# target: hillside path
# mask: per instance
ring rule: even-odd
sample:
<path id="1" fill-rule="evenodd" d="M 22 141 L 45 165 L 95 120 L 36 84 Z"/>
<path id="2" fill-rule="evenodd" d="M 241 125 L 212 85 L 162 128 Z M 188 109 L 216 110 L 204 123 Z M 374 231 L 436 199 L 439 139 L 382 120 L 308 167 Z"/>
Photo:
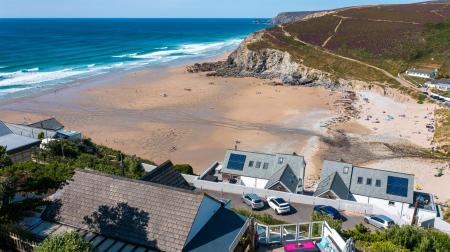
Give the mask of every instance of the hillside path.
<path id="1" fill-rule="evenodd" d="M 339 23 L 337 25 L 334 30 L 334 34 L 329 37 L 325 40 L 321 46 L 324 47 L 325 47 L 328 43 L 334 36 L 336 34 L 344 19 L 342 18 L 341 18 Z"/>
<path id="2" fill-rule="evenodd" d="M 324 53 L 343 59 L 357 63 L 371 68 L 377 70 L 382 73 L 386 76 L 397 81 L 399 83 L 404 86 L 415 89 L 415 90 L 420 91 L 420 89 L 415 86 L 411 83 L 401 78 L 395 76 L 383 69 L 365 62 L 355 59 L 340 55 L 327 50 L 299 39 L 298 37 L 294 36 L 287 31 L 285 30 L 283 25 L 280 25 L 281 28 L 283 32 L 286 36 L 294 38 L 294 40 L 301 43 L 312 47 Z"/>

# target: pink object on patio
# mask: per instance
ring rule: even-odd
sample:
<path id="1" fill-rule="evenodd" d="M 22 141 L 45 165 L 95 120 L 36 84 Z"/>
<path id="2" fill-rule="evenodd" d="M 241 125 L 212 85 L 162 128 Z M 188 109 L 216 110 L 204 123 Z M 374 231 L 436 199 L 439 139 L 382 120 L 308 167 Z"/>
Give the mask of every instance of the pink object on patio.
<path id="1" fill-rule="evenodd" d="M 286 244 L 284 246 L 284 250 L 287 251 L 297 251 L 308 250 L 316 248 L 316 246 L 314 242 L 312 241 L 304 241 L 306 242 L 301 242 Z"/>

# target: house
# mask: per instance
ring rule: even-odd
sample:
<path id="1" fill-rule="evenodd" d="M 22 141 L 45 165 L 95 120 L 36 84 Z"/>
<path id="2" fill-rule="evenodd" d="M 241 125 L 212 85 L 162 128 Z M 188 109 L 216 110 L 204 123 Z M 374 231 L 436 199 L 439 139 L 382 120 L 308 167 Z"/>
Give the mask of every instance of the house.
<path id="1" fill-rule="evenodd" d="M 11 159 L 13 163 L 23 162 L 31 160 L 32 153 L 32 149 L 39 146 L 41 141 L 40 140 L 16 134 L 7 127 L 4 123 L 0 121 L 0 145 L 6 147 L 6 152 Z"/>
<path id="2" fill-rule="evenodd" d="M 428 88 L 433 88 L 444 91 L 450 91 L 450 79 L 436 79 L 438 80 L 433 80 L 429 82 L 425 83 L 425 87 Z"/>
<path id="3" fill-rule="evenodd" d="M 55 193 L 52 203 L 46 207 L 39 219 L 25 219 L 22 224 L 29 231 L 42 239 L 50 235 L 68 231 L 80 232 L 84 238 L 98 251 L 228 251 L 233 251 L 238 242 L 250 223 L 248 219 L 226 208 L 217 200 L 206 194 L 139 180 L 130 179 L 106 174 L 91 170 L 76 170 L 71 181 Z"/>
<path id="4" fill-rule="evenodd" d="M 28 129 L 26 130 L 30 131 L 30 128 L 35 130 L 33 131 L 39 130 L 43 132 L 45 138 L 59 139 L 80 140 L 82 139 L 82 135 L 81 133 L 77 131 L 65 130 L 64 125 L 62 124 L 54 118 L 49 118 L 44 120 L 28 124 L 29 125 L 19 125 L 17 126 L 22 126 L 22 130 Z"/>
<path id="5" fill-rule="evenodd" d="M 434 203 L 434 199 L 431 195 L 424 193 L 414 192 L 414 175 L 384 170 L 354 166 L 349 163 L 325 160 L 323 166 L 319 183 L 313 196 L 325 198 L 349 200 L 372 205 L 385 212 L 391 216 L 408 221 L 412 219 L 413 212 L 415 203 L 418 198 L 426 198 L 425 200 L 421 200 L 420 213 L 421 222 L 436 217 L 436 209 Z"/>
<path id="6" fill-rule="evenodd" d="M 183 189 L 190 190 L 194 189 L 184 178 L 174 167 L 173 163 L 169 160 L 168 160 L 150 171 L 142 178 L 142 180 L 150 182 L 164 185 Z"/>
<path id="7" fill-rule="evenodd" d="M 241 184 L 249 187 L 275 190 L 293 193 L 303 193 L 304 174 L 306 164 L 303 156 L 295 154 L 269 154 L 245 151 L 233 150 L 227 150 L 222 167 L 220 171 L 223 180 L 231 181 L 236 180 Z"/>
<path id="8" fill-rule="evenodd" d="M 410 76 L 422 78 L 430 78 L 428 79 L 434 78 L 436 74 L 436 70 L 431 70 L 419 69 L 413 68 L 406 71 L 406 74 Z"/>

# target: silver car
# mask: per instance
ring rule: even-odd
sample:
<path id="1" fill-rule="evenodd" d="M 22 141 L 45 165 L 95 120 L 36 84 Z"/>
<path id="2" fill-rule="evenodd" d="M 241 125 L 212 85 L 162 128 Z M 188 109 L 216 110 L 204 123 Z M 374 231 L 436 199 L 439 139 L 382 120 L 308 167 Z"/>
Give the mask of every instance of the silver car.
<path id="1" fill-rule="evenodd" d="M 381 229 L 387 229 L 396 224 L 395 223 L 392 219 L 384 215 L 368 215 L 364 217 L 364 221 L 368 224 L 370 224 Z"/>
<path id="2" fill-rule="evenodd" d="M 253 209 L 260 209 L 264 208 L 264 203 L 261 198 L 257 195 L 253 193 L 249 193 L 251 194 L 244 194 L 242 197 L 242 202 L 243 202 L 248 205 Z"/>

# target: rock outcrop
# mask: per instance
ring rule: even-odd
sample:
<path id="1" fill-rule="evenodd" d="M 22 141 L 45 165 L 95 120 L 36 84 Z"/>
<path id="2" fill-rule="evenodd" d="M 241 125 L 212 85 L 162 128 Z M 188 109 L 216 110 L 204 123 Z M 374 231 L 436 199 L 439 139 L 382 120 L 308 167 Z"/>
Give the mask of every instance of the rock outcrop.
<path id="1" fill-rule="evenodd" d="M 248 44 L 261 40 L 262 32 L 259 32 L 247 37 L 235 51 L 231 53 L 226 61 L 222 61 L 209 63 L 198 63 L 187 67 L 187 72 L 207 72 L 207 76 L 242 77 L 255 77 L 265 79 L 270 79 L 284 84 L 295 85 L 311 85 L 309 86 L 319 85 L 332 86 L 334 84 L 330 75 L 315 69 L 305 66 L 298 62 L 294 61 L 289 53 L 273 49 L 267 48 L 255 51 L 248 49 Z"/>

